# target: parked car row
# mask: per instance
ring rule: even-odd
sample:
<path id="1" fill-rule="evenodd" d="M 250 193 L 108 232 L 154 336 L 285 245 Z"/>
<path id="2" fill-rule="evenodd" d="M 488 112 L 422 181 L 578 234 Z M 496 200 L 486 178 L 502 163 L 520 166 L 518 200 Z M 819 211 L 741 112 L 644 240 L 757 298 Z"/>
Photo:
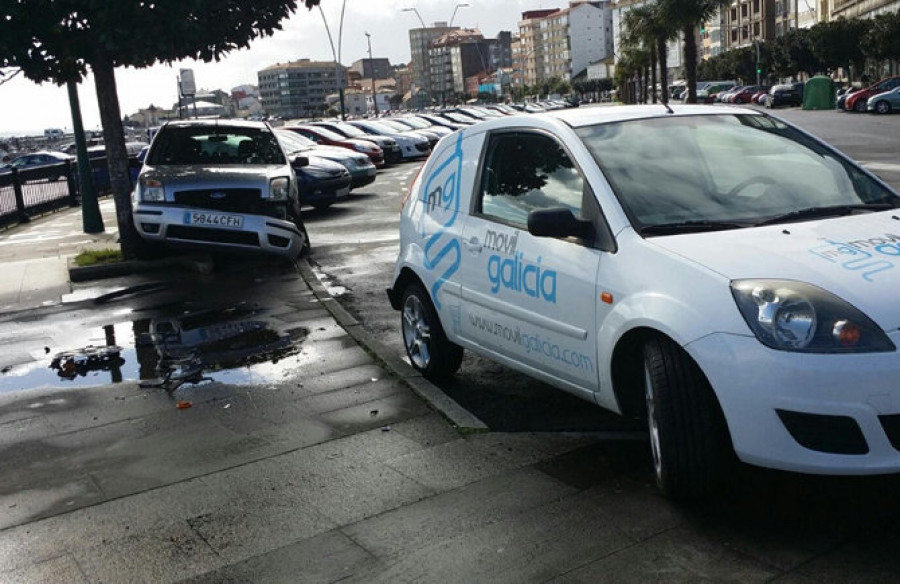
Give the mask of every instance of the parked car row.
<path id="1" fill-rule="evenodd" d="M 882 114 L 890 113 L 900 107 L 900 75 L 883 79 L 865 88 L 848 91 L 838 97 L 836 105 L 837 109 L 852 112 L 870 112 Z"/>

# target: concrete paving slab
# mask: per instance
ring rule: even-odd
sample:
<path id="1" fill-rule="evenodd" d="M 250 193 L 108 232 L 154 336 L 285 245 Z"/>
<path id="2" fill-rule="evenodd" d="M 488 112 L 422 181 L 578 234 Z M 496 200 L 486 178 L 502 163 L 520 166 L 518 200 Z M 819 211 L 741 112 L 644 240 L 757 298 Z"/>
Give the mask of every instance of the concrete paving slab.
<path id="1" fill-rule="evenodd" d="M 71 584 L 86 584 L 90 581 L 76 561 L 69 553 L 10 572 L 0 571 L 0 580 L 12 584 L 35 582 L 63 582 Z"/>
<path id="2" fill-rule="evenodd" d="M 339 582 L 354 574 L 363 572 L 372 559 L 371 555 L 349 538 L 338 531 L 334 530 L 309 539 L 290 544 L 275 550 L 188 580 L 184 584 L 242 584 L 246 583 L 285 584 L 318 584 L 324 582 Z"/>
<path id="3" fill-rule="evenodd" d="M 691 582 L 699 581 L 768 582 L 780 574 L 771 566 L 747 557 L 728 548 L 724 543 L 710 539 L 694 530 L 681 526 L 665 532 L 637 546 L 629 547 L 585 565 L 566 574 L 570 580 L 583 584 L 606 582 L 670 581 Z"/>
<path id="4" fill-rule="evenodd" d="M 576 491 L 533 469 L 516 469 L 427 499 L 342 528 L 343 532 L 376 557 L 384 559 L 400 557 L 432 545 L 437 545 L 491 524 L 511 519 L 533 508 L 572 494 Z"/>

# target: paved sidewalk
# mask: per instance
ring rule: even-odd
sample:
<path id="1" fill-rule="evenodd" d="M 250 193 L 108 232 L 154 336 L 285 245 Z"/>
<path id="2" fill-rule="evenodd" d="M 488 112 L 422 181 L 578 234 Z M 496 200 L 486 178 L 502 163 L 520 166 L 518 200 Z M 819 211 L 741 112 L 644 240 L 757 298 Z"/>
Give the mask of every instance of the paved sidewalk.
<path id="1" fill-rule="evenodd" d="M 662 498 L 653 485 L 648 446 L 642 439 L 614 434 L 458 432 L 431 408 L 443 406 L 399 356 L 391 356 L 348 315 L 302 264 L 300 272 L 268 274 L 240 293 L 251 305 L 262 295 L 283 302 L 273 317 L 304 336 L 295 374 L 252 384 L 211 383 L 180 389 L 177 397 L 130 382 L 93 387 L 48 388 L 0 394 L 0 582 L 356 582 L 592 584 L 598 582 L 894 582 L 900 569 L 900 510 L 894 501 L 900 479 L 814 478 L 743 470 L 732 484 L 733 491 L 704 509 L 681 509 Z M 70 288 L 60 262 L 84 246 L 112 244 L 113 238 L 81 235 L 79 210 L 73 208 L 0 234 L 0 291 L 13 307 L 35 308 L 34 302 L 58 302 L 57 291 Z M 17 316 L 0 306 L 0 323 L 15 323 Z M 176 399 L 193 400 L 189 409 L 176 408 Z M 109 217 L 112 201 L 103 201 L 104 217 Z"/>
<path id="2" fill-rule="evenodd" d="M 71 291 L 67 266 L 68 259 L 89 248 L 104 248 L 117 247 L 118 230 L 116 222 L 114 201 L 110 198 L 105 198 L 99 202 L 106 231 L 99 234 L 87 234 L 83 232 L 81 207 L 71 208 L 33 219 L 31 222 L 15 226 L 0 232 L 0 263 L 3 267 L 0 279 L 0 313 L 11 312 L 59 302 L 61 296 Z"/>

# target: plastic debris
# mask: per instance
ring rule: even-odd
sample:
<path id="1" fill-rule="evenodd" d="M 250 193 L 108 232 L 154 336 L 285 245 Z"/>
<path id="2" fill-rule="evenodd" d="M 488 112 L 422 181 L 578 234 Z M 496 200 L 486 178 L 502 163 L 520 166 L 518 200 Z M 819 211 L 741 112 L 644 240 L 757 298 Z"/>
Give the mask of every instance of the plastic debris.
<path id="1" fill-rule="evenodd" d="M 188 400 L 179 400 L 176 404 L 176 408 L 179 409 L 187 409 L 192 407 L 192 402 Z"/>

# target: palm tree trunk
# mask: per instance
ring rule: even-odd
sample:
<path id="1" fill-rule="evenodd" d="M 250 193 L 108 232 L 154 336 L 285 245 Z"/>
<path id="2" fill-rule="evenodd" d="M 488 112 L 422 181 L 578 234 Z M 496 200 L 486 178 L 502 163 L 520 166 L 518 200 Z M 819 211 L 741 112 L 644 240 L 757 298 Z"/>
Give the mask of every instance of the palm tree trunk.
<path id="1" fill-rule="evenodd" d="M 695 27 L 693 24 L 683 29 L 683 37 L 684 43 L 683 54 L 685 75 L 688 91 L 687 103 L 696 104 L 697 102 L 696 88 L 697 72 L 697 49 L 695 31 Z"/>

